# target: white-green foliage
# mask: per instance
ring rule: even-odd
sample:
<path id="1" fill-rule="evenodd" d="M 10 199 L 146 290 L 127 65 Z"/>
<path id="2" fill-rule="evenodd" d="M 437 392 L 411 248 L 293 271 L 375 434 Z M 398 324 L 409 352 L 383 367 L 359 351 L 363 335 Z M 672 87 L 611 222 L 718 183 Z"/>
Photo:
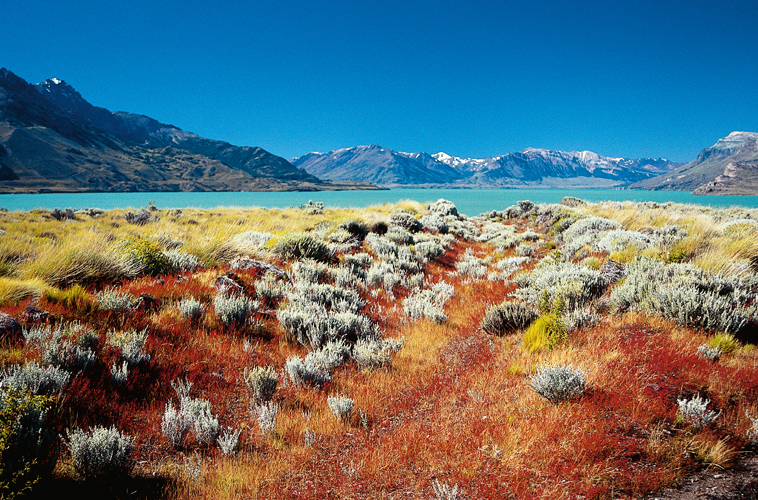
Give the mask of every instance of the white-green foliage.
<path id="1" fill-rule="evenodd" d="M 627 278 L 613 289 L 610 299 L 613 309 L 621 312 L 631 309 L 637 309 L 655 314 L 660 314 L 680 324 L 710 330 L 716 330 L 734 334 L 741 332 L 758 313 L 755 305 L 749 305 L 755 298 L 755 294 L 738 281 L 729 279 L 724 276 L 710 273 L 690 264 L 667 264 L 661 261 L 644 257 L 639 257 L 626 266 Z"/>
<path id="2" fill-rule="evenodd" d="M 530 262 L 530 257 L 522 256 L 517 256 L 515 257 L 505 258 L 497 262 L 494 266 L 496 268 L 501 279 L 507 279 L 511 277 L 515 271 L 519 269 L 524 264 Z"/>
<path id="3" fill-rule="evenodd" d="M 205 309 L 205 305 L 200 301 L 192 297 L 186 297 L 177 303 L 177 307 L 181 314 L 186 318 L 192 319 L 196 319 L 200 317 Z"/>
<path id="4" fill-rule="evenodd" d="M 299 281 L 303 281 L 313 283 L 318 283 L 324 280 L 327 274 L 328 268 L 326 264 L 315 261 L 311 259 L 303 259 L 305 260 L 294 262 L 291 268 L 294 278 Z"/>
<path id="5" fill-rule="evenodd" d="M 704 427 L 715 421 L 718 417 L 720 413 L 713 411 L 708 411 L 707 407 L 711 400 L 703 399 L 698 394 L 691 399 L 677 399 L 679 411 L 682 416 L 689 421 L 696 427 Z"/>
<path id="6" fill-rule="evenodd" d="M 216 314 L 223 323 L 227 326 L 234 324 L 243 325 L 248 314 L 253 313 L 258 310 L 259 305 L 257 301 L 252 300 L 242 295 L 226 294 L 222 293 L 215 296 L 213 303 Z"/>
<path id="7" fill-rule="evenodd" d="M 366 284 L 371 288 L 382 287 L 391 291 L 394 287 L 396 285 L 402 281 L 402 274 L 396 270 L 392 264 L 380 261 L 372 264 L 366 275 Z"/>
<path id="8" fill-rule="evenodd" d="M 253 231 L 248 231 L 235 236 L 229 242 L 231 247 L 241 254 L 248 254 L 255 253 L 261 249 L 270 240 L 275 236 L 269 233 Z"/>
<path id="9" fill-rule="evenodd" d="M 305 360 L 296 355 L 290 357 L 286 360 L 285 367 L 292 383 L 299 385 L 319 386 L 331 380 L 331 377 L 328 371 L 317 357 L 310 357 L 306 356 Z"/>
<path id="10" fill-rule="evenodd" d="M 432 489 L 435 496 L 436 500 L 457 500 L 459 491 L 458 485 L 456 484 L 451 487 L 449 484 L 440 482 L 436 477 L 432 485 Z"/>
<path id="11" fill-rule="evenodd" d="M 551 263 L 545 264 L 544 262 L 534 268 L 531 272 L 518 274 L 514 280 L 521 288 L 513 292 L 513 296 L 532 305 L 538 305 L 544 293 L 554 299 L 558 297 L 562 298 L 566 311 L 571 311 L 584 306 L 588 301 L 602 293 L 607 285 L 607 281 L 598 270 L 568 262 L 562 263 Z"/>
<path id="12" fill-rule="evenodd" d="M 347 288 L 356 287 L 360 281 L 353 269 L 346 267 L 336 267 L 328 269 L 328 273 L 336 287 Z"/>
<path id="13" fill-rule="evenodd" d="M 127 292 L 121 292 L 115 287 L 106 287 L 105 289 L 95 294 L 97 300 L 101 309 L 119 312 L 127 311 L 136 307 L 139 303 L 140 299 Z"/>
<path id="14" fill-rule="evenodd" d="M 575 222 L 564 231 L 562 233 L 562 238 L 564 242 L 563 251 L 567 256 L 572 256 L 580 249 L 585 246 L 594 247 L 608 232 L 616 229 L 620 229 L 621 225 L 617 222 L 602 217 L 592 216 L 586 218 L 580 219 Z"/>
<path id="15" fill-rule="evenodd" d="M 623 250 L 631 247 L 641 251 L 657 243 L 657 238 L 650 235 L 646 235 L 636 231 L 631 231 L 619 229 L 609 231 L 594 245 L 594 249 L 609 253 Z"/>
<path id="16" fill-rule="evenodd" d="M 568 401 L 574 397 L 579 396 L 583 393 L 586 388 L 586 373 L 580 369 L 576 368 L 570 365 L 564 366 L 544 365 L 538 368 L 537 373 L 529 377 L 528 385 L 538 394 L 547 399 L 553 404 L 557 404 Z"/>
<path id="17" fill-rule="evenodd" d="M 449 226 L 447 222 L 440 216 L 436 214 L 429 214 L 421 217 L 420 221 L 424 227 L 430 232 L 435 233 L 441 233 L 443 234 L 449 232 Z"/>
<path id="18" fill-rule="evenodd" d="M 515 252 L 516 256 L 527 257 L 532 257 L 535 252 L 534 246 L 530 244 L 523 243 L 516 247 Z"/>
<path id="19" fill-rule="evenodd" d="M 365 240 L 366 244 L 370 247 L 376 257 L 382 260 L 392 259 L 397 257 L 398 249 L 398 245 L 395 243 L 381 236 L 371 233 L 366 236 Z"/>
<path id="20" fill-rule="evenodd" d="M 718 347 L 712 347 L 706 344 L 703 344 L 698 347 L 697 352 L 698 357 L 713 360 L 718 360 L 723 353 Z"/>
<path id="21" fill-rule="evenodd" d="M 756 307 L 743 308 L 740 301 L 731 296 L 722 296 L 714 293 L 682 288 L 664 287 L 657 290 L 651 295 L 651 300 L 646 303 L 646 309 L 652 312 L 657 312 L 667 318 L 675 320 L 679 325 L 685 325 L 712 331 L 721 331 L 732 334 L 740 333 L 756 315 Z"/>
<path id="22" fill-rule="evenodd" d="M 445 248 L 443 244 L 437 241 L 425 241 L 416 244 L 414 247 L 415 255 L 423 262 L 429 262 L 445 254 Z"/>
<path id="23" fill-rule="evenodd" d="M 167 440 L 175 447 L 183 446 L 191 429 L 198 444 L 209 445 L 214 442 L 220 431 L 220 426 L 217 417 L 212 414 L 210 402 L 203 399 L 189 397 L 189 391 L 192 385 L 190 382 L 171 382 L 179 398 L 179 409 L 175 408 L 171 399 L 166 404 L 161 425 L 162 431 Z"/>
<path id="24" fill-rule="evenodd" d="M 369 254 L 362 252 L 358 253 L 344 255 L 344 260 L 345 264 L 353 268 L 360 268 L 365 269 L 369 267 L 373 262 L 373 258 Z"/>
<path id="25" fill-rule="evenodd" d="M 254 285 L 258 298 L 264 298 L 272 302 L 278 301 L 285 296 L 285 289 L 281 281 L 277 281 L 276 277 L 270 274 L 266 274 L 262 279 L 255 281 Z"/>
<path id="26" fill-rule="evenodd" d="M 395 226 L 391 226 L 388 230 L 384 236 L 386 239 L 399 245 L 409 245 L 414 243 L 414 238 L 412 234 L 408 231 L 400 227 Z"/>
<path id="27" fill-rule="evenodd" d="M 199 259 L 194 255 L 188 253 L 180 249 L 171 249 L 163 252 L 164 255 L 173 269 L 180 272 L 193 272 L 201 266 Z"/>
<path id="28" fill-rule="evenodd" d="M 343 421 L 349 421 L 354 408 L 354 400 L 345 396 L 341 396 L 338 394 L 335 396 L 330 396 L 327 398 L 327 402 L 330 409 L 334 416 Z"/>
<path id="29" fill-rule="evenodd" d="M 243 378 L 254 399 L 258 401 L 267 401 L 272 399 L 277 387 L 279 380 L 278 373 L 270 366 L 263 367 L 257 366 L 248 370 L 246 366 L 243 372 Z"/>
<path id="30" fill-rule="evenodd" d="M 538 313 L 535 308 L 521 302 L 509 301 L 504 301 L 503 303 L 489 307 L 483 318 L 480 326 L 485 333 L 492 335 L 501 336 L 513 333 L 526 328 L 538 317 Z"/>
<path id="31" fill-rule="evenodd" d="M 251 404 L 250 409 L 250 414 L 257 422 L 264 438 L 272 437 L 274 435 L 279 407 L 280 406 L 276 403 L 270 401 L 258 404 Z"/>
<path id="32" fill-rule="evenodd" d="M 130 329 L 124 332 L 112 331 L 107 334 L 106 340 L 107 344 L 120 350 L 119 359 L 127 362 L 129 366 L 135 366 L 143 362 L 148 362 L 151 358 L 150 354 L 144 352 L 144 348 L 148 338 L 147 327 L 143 331 L 138 331 L 134 329 Z"/>
<path id="33" fill-rule="evenodd" d="M 463 277 L 475 280 L 479 280 L 485 277 L 487 273 L 487 268 L 483 259 L 478 258 L 467 250 L 462 257 L 461 260 L 456 263 L 456 270 Z"/>
<path id="34" fill-rule="evenodd" d="M 298 283 L 294 290 L 288 294 L 289 301 L 309 302 L 317 304 L 329 310 L 340 311 L 358 312 L 367 304 L 356 291 L 335 286 L 328 284 L 306 283 Z"/>
<path id="35" fill-rule="evenodd" d="M 565 314 L 563 318 L 563 321 L 566 327 L 567 333 L 570 334 L 580 329 L 592 327 L 600 322 L 600 316 L 588 306 L 583 308 L 575 309 Z"/>
<path id="36" fill-rule="evenodd" d="M 224 455 L 232 455 L 235 453 L 238 443 L 239 437 L 241 433 L 242 429 L 224 428 L 217 440 L 219 447 Z"/>
<path id="37" fill-rule="evenodd" d="M 332 242 L 337 243 L 346 243 L 352 239 L 354 235 L 348 231 L 342 228 L 338 227 L 328 234 L 327 239 Z"/>
<path id="38" fill-rule="evenodd" d="M 423 317 L 426 317 L 436 322 L 441 323 L 447 320 L 447 316 L 444 313 L 444 304 L 454 295 L 454 288 L 449 283 L 443 282 L 433 284 L 429 289 L 416 290 L 403 301 L 403 307 L 406 314 L 413 320 L 417 320 Z"/>
<path id="39" fill-rule="evenodd" d="M 77 322 L 71 323 L 61 323 L 53 327 L 49 325 L 40 325 L 22 329 L 22 333 L 26 343 L 39 351 L 41 359 L 44 365 L 51 365 L 71 371 L 78 370 L 84 370 L 96 362 L 96 353 L 88 347 L 95 345 L 98 337 L 97 333 Z"/>
<path id="40" fill-rule="evenodd" d="M 60 394 L 68 382 L 71 375 L 69 372 L 55 366 L 42 366 L 34 360 L 21 365 L 14 365 L 8 369 L 4 369 L 0 371 L 0 386 L 13 389 L 18 392 L 28 392 L 38 395 L 49 395 Z"/>
<path id="41" fill-rule="evenodd" d="M 115 360 L 111 366 L 110 375 L 111 381 L 117 386 L 121 386 L 125 384 L 128 380 L 128 362 L 124 361 L 119 365 Z"/>
<path id="42" fill-rule="evenodd" d="M 359 340 L 354 347 L 353 355 L 360 369 L 374 369 L 382 367 L 389 366 L 391 362 L 391 354 L 399 351 L 402 347 L 403 343 L 394 339 L 389 339 L 381 340 L 372 338 Z"/>
<path id="43" fill-rule="evenodd" d="M 66 431 L 66 444 L 71 453 L 74 468 L 78 474 L 84 477 L 111 477 L 115 475 L 128 475 L 132 470 L 135 464 L 133 453 L 135 441 L 133 437 L 123 434 L 113 426 L 109 428 L 97 426 L 87 432 L 78 428 Z"/>

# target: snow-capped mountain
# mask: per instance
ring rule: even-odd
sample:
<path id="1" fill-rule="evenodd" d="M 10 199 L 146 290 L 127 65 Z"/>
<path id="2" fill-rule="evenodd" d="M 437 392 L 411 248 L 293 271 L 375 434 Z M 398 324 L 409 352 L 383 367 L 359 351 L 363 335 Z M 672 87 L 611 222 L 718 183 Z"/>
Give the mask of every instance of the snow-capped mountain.
<path id="1" fill-rule="evenodd" d="M 293 164 L 321 178 L 336 180 L 363 180 L 386 186 L 508 187 L 614 187 L 623 186 L 667 172 L 682 164 L 663 159 L 633 159 L 605 157 L 589 151 L 562 152 L 531 148 L 518 152 L 487 158 L 467 158 L 457 157 L 441 152 L 432 155 L 425 153 L 401 153 L 375 145 L 336 150 L 325 153 L 313 153 L 291 160 Z"/>

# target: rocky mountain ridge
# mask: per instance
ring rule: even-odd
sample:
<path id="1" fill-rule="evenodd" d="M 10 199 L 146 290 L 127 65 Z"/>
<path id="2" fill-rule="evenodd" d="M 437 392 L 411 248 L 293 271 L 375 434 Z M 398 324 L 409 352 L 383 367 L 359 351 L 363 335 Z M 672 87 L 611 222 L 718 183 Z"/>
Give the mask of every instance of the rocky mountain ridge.
<path id="1" fill-rule="evenodd" d="M 54 78 L 33 86 L 3 67 L 0 71 L 0 192 L 159 191 L 229 191 L 371 189 L 376 187 L 366 183 L 323 181 L 259 147 L 240 147 L 221 141 L 204 138 L 171 125 L 163 124 L 146 116 L 123 112 L 114 112 L 89 104 L 77 91 L 60 79 Z"/>

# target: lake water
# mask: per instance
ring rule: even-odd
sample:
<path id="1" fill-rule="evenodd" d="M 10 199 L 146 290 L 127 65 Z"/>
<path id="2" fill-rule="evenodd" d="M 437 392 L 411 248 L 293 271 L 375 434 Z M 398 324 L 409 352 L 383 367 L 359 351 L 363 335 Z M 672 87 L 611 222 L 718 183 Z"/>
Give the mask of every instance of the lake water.
<path id="1" fill-rule="evenodd" d="M 404 200 L 412 200 L 424 203 L 444 198 L 454 202 L 460 212 L 471 216 L 494 210 L 501 210 L 521 200 L 529 200 L 536 203 L 555 203 L 565 196 L 573 196 L 589 201 L 643 201 L 688 203 L 721 207 L 739 206 L 758 209 L 758 196 L 698 196 L 682 191 L 643 191 L 637 190 L 563 189 L 393 189 L 376 191 L 269 192 L 199 192 L 89 193 L 12 194 L 0 194 L 0 207 L 12 211 L 26 211 L 34 209 L 95 208 L 108 209 L 145 207 L 151 202 L 160 208 L 262 207 L 281 208 L 306 204 L 310 199 L 314 202 L 323 202 L 326 207 L 365 207 L 376 204 L 393 203 Z"/>

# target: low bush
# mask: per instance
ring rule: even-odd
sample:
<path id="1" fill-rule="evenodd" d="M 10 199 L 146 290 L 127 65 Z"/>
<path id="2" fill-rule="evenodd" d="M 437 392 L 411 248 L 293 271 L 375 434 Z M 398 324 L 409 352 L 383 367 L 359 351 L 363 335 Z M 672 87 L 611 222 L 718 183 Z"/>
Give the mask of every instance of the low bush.
<path id="1" fill-rule="evenodd" d="M 123 248 L 126 255 L 142 269 L 145 274 L 152 276 L 158 276 L 174 273 L 174 268 L 171 262 L 156 242 L 149 238 L 145 237 L 127 239 L 124 243 Z"/>
<path id="2" fill-rule="evenodd" d="M 86 432 L 78 428 L 66 431 L 67 438 L 66 444 L 71 453 L 74 469 L 81 476 L 87 478 L 111 478 L 115 476 L 122 476 L 130 474 L 135 465 L 134 452 L 134 438 L 123 434 L 114 427 L 107 428 L 97 426 Z"/>
<path id="3" fill-rule="evenodd" d="M 20 393 L 27 392 L 37 395 L 51 395 L 60 394 L 72 375 L 67 371 L 55 366 L 42 366 L 34 360 L 21 365 L 14 365 L 9 369 L 0 371 L 0 386 L 7 388 Z"/>
<path id="4" fill-rule="evenodd" d="M 215 313 L 226 326 L 230 326 L 234 324 L 239 325 L 244 324 L 248 314 L 257 311 L 259 304 L 256 302 L 244 296 L 238 295 L 220 294 L 215 296 L 213 303 Z"/>
<path id="5" fill-rule="evenodd" d="M 251 369 L 245 368 L 243 374 L 243 378 L 255 401 L 268 401 L 272 399 L 276 390 L 279 380 L 277 373 L 271 366 L 264 367 L 256 366 Z"/>
<path id="6" fill-rule="evenodd" d="M 333 257 L 326 243 L 319 239 L 306 233 L 288 233 L 272 239 L 267 244 L 275 254 L 286 260 L 311 259 L 324 262 L 330 261 Z"/>
<path id="7" fill-rule="evenodd" d="M 119 350 L 119 359 L 124 362 L 133 367 L 143 362 L 149 362 L 151 358 L 150 354 L 144 352 L 144 348 L 148 338 L 147 328 L 141 331 L 131 329 L 122 332 L 112 331 L 107 334 L 106 339 L 107 344 Z"/>
<path id="8" fill-rule="evenodd" d="M 177 303 L 177 307 L 180 312 L 185 318 L 192 319 L 196 319 L 200 317 L 205 309 L 205 305 L 198 300 L 192 297 L 188 297 L 183 299 Z"/>
<path id="9" fill-rule="evenodd" d="M 179 400 L 179 409 L 175 408 L 171 399 L 166 404 L 161 423 L 162 432 L 171 445 L 178 448 L 185 445 L 189 432 L 193 431 L 197 443 L 203 445 L 212 445 L 221 430 L 217 417 L 212 414 L 211 405 L 209 401 L 202 399 L 188 397 L 192 383 L 172 382 Z"/>
<path id="10" fill-rule="evenodd" d="M 250 414 L 257 422 L 264 438 L 274 437 L 273 436 L 275 432 L 276 422 L 279 409 L 279 404 L 269 401 L 257 404 L 251 403 L 250 410 Z"/>
<path id="11" fill-rule="evenodd" d="M 95 296 L 101 309 L 116 312 L 122 312 L 126 310 L 135 308 L 139 302 L 139 298 L 127 292 L 121 292 L 115 286 L 110 286 L 95 294 Z"/>
<path id="12" fill-rule="evenodd" d="M 300 385 L 318 386 L 330 381 L 331 377 L 328 371 L 316 357 L 308 357 L 304 360 L 298 356 L 292 356 L 287 359 L 285 365 L 288 374 L 292 383 Z"/>
<path id="13" fill-rule="evenodd" d="M 718 417 L 720 413 L 713 411 L 707 411 L 707 407 L 711 400 L 703 399 L 698 394 L 691 399 L 677 399 L 679 413 L 696 427 L 704 427 L 715 421 Z"/>
<path id="14" fill-rule="evenodd" d="M 233 455 L 236 450 L 242 429 L 224 428 L 217 440 L 219 447 L 224 455 Z"/>
<path id="15" fill-rule="evenodd" d="M 563 366 L 544 365 L 539 367 L 536 374 L 530 377 L 527 383 L 536 393 L 550 401 L 553 405 L 568 401 L 575 397 L 580 396 L 586 390 L 586 373 L 580 369 L 575 368 L 571 365 Z"/>
<path id="16" fill-rule="evenodd" d="M 500 304 L 488 308 L 482 321 L 480 326 L 485 333 L 492 335 L 501 336 L 513 333 L 528 327 L 538 316 L 537 311 L 532 307 L 520 302 L 507 301 Z"/>
<path id="17" fill-rule="evenodd" d="M 328 396 L 327 401 L 328 405 L 333 415 L 343 422 L 349 422 L 354 408 L 354 400 L 345 396 L 341 396 L 338 394 L 335 396 Z"/>

